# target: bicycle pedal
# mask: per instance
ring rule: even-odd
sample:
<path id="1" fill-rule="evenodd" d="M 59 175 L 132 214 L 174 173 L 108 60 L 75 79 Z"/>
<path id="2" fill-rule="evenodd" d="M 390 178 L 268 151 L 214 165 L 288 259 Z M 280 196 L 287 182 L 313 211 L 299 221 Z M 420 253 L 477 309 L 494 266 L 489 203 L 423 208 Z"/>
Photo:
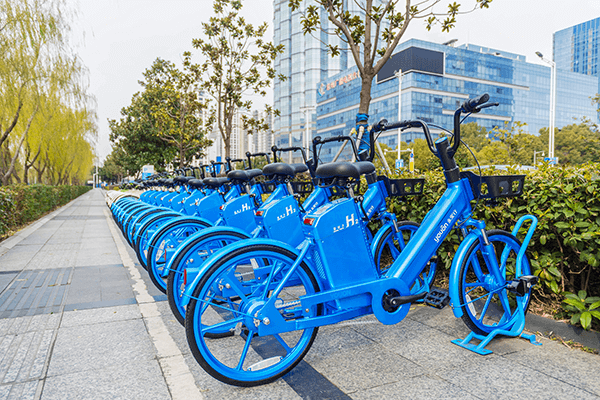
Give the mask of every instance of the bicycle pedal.
<path id="1" fill-rule="evenodd" d="M 443 309 L 450 302 L 450 298 L 448 290 L 441 288 L 433 287 L 428 293 L 424 299 L 424 303 L 429 306 L 435 308 L 439 309 Z"/>
<path id="2" fill-rule="evenodd" d="M 507 283 L 507 289 L 511 292 L 516 294 L 519 296 L 523 296 L 528 293 L 530 288 L 538 283 L 539 277 L 532 275 L 526 275 Z"/>

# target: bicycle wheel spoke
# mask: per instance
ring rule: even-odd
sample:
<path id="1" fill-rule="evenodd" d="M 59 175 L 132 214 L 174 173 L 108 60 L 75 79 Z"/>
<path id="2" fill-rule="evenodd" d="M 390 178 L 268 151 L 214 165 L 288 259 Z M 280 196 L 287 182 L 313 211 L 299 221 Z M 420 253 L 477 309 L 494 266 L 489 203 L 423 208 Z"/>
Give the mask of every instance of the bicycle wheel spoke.
<path id="1" fill-rule="evenodd" d="M 274 336 L 276 339 L 284 349 L 287 355 L 288 354 L 289 354 L 292 349 L 291 349 L 279 334 L 274 335 Z"/>
<path id="2" fill-rule="evenodd" d="M 491 294 L 489 297 L 488 295 L 481 313 L 481 318 L 480 316 L 479 321 L 483 321 L 484 316 L 486 315 L 487 311 L 492 299 L 492 298 Z"/>
<path id="3" fill-rule="evenodd" d="M 217 333 L 225 331 L 234 329 L 238 322 L 243 322 L 243 316 L 239 316 L 235 318 L 208 326 L 201 328 L 201 334 L 212 333 Z"/>
<path id="4" fill-rule="evenodd" d="M 236 366 L 236 370 L 242 370 L 242 367 L 247 355 L 248 351 L 250 347 L 250 344 L 254 335 L 254 332 L 250 332 L 245 343 L 238 365 Z"/>

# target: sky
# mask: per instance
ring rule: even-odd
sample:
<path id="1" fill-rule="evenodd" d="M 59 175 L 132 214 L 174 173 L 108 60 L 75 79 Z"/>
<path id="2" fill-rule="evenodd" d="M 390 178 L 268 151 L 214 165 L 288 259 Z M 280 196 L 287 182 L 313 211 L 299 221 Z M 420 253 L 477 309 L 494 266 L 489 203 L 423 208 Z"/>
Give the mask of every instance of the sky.
<path id="1" fill-rule="evenodd" d="M 77 13 L 72 26 L 72 43 L 84 64 L 89 69 L 89 92 L 95 97 L 97 105 L 98 140 L 96 147 L 100 162 L 111 152 L 107 119 L 120 119 L 120 109 L 130 104 L 132 95 L 141 89 L 138 82 L 142 78 L 142 74 L 158 57 L 180 64 L 183 51 L 194 51 L 191 45 L 192 39 L 202 37 L 201 22 L 207 22 L 212 12 L 212 0 L 67 0 Z M 528 62 L 544 64 L 534 53 L 539 50 L 547 58 L 552 58 L 552 33 L 600 16 L 600 0 L 493 0 L 489 8 L 458 16 L 455 28 L 448 33 L 441 33 L 439 27 L 428 32 L 421 20 L 412 21 L 402 41 L 414 38 L 440 43 L 457 38 L 457 45 L 469 43 L 526 56 Z M 242 12 L 248 22 L 255 24 L 266 22 L 271 26 L 267 34 L 272 41 L 273 0 L 244 0 Z M 265 99 L 255 97 L 251 98 L 257 106 L 272 102 L 272 93 Z M 467 10 L 474 0 L 462 0 L 463 10 Z"/>

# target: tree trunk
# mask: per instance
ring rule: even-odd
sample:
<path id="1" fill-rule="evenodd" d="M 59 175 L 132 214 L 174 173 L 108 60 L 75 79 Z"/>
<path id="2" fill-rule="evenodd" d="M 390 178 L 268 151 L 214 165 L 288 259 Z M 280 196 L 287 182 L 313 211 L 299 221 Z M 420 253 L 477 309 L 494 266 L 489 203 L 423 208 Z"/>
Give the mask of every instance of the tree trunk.
<path id="1" fill-rule="evenodd" d="M 225 154 L 225 158 L 230 157 L 231 151 L 230 146 L 231 138 L 229 135 L 228 137 L 223 139 L 224 140 Z"/>
<path id="2" fill-rule="evenodd" d="M 372 75 L 365 72 L 362 78 L 362 84 L 360 94 L 360 101 L 358 113 L 367 114 L 367 116 L 369 112 L 369 108 L 371 100 L 371 91 L 374 74 Z"/>
<path id="3" fill-rule="evenodd" d="M 10 161 L 10 166 L 9 164 L 8 171 L 1 177 L 2 183 L 3 185 L 7 185 L 9 181 L 11 176 L 15 171 L 15 166 L 17 157 L 18 159 L 19 152 L 22 146 L 28 131 L 29 127 L 29 124 L 26 131 L 23 135 L 15 151 L 15 153 L 13 157 Z M 20 181 L 16 175 L 17 181 Z"/>

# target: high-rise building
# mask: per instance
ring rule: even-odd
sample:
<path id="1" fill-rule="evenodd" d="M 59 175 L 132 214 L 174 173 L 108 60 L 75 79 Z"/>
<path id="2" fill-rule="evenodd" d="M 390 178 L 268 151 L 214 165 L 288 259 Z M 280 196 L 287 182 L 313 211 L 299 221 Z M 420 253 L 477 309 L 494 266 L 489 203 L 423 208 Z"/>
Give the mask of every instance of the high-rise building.
<path id="1" fill-rule="evenodd" d="M 272 147 L 274 143 L 273 138 L 273 114 L 263 111 L 255 110 L 252 114 L 254 118 L 258 120 L 263 119 L 268 127 L 266 130 L 254 130 L 250 136 L 250 146 L 249 151 L 252 153 L 260 153 L 258 152 L 270 153 Z"/>
<path id="2" fill-rule="evenodd" d="M 555 32 L 553 36 L 553 56 L 557 69 L 566 70 L 586 75 L 599 76 L 600 71 L 599 64 L 600 34 L 600 18 L 596 18 L 589 21 Z"/>
<path id="3" fill-rule="evenodd" d="M 288 0 L 274 0 L 274 45 L 284 44 L 284 52 L 275 59 L 275 70 L 288 78 L 284 81 L 275 81 L 274 86 L 274 108 L 280 111 L 280 116 L 274 118 L 274 144 L 280 147 L 303 146 L 306 132 L 313 136 L 315 127 L 317 88 L 320 82 L 354 65 L 353 57 L 345 50 L 339 56 L 332 58 L 327 51 L 328 45 L 339 45 L 343 48 L 343 44 L 337 36 L 325 33 L 333 30 L 334 26 L 329 22 L 326 10 L 320 7 L 321 28 L 314 35 L 304 34 L 301 22 L 301 16 L 309 2 L 304 0 L 298 10 L 292 12 Z M 365 14 L 354 2 L 347 2 L 348 11 L 357 15 Z"/>
<path id="4" fill-rule="evenodd" d="M 469 120 L 475 122 L 489 130 L 494 127 L 518 121 L 527 123 L 525 130 L 536 135 L 541 128 L 548 128 L 550 89 L 550 67 L 526 62 L 525 56 L 469 44 L 456 47 L 412 39 L 398 45 L 397 51 L 379 73 L 373 83 L 369 113 L 371 124 L 384 117 L 388 121 L 420 119 L 432 125 L 432 133 L 441 132 L 434 125 L 452 129 L 453 112 L 466 99 L 488 92 L 491 100 L 501 104 L 497 107 L 489 108 L 471 116 Z M 356 66 L 320 82 L 317 104 L 317 135 L 324 137 L 348 134 L 355 124 L 355 117 L 358 110 L 361 82 Z M 599 77 L 564 70 L 557 70 L 557 101 L 556 128 L 577 122 L 573 118 L 589 117 L 597 122 L 597 113 L 589 98 L 597 93 Z M 397 146 L 397 131 L 389 131 L 382 135 L 379 141 L 393 147 Z M 402 133 L 402 141 L 409 142 L 422 137 L 422 132 L 415 129 L 410 129 Z M 395 74 L 398 69 L 403 72 L 401 99 L 401 118 L 398 117 L 399 99 L 399 81 Z M 331 161 L 336 149 L 325 149 L 322 154 L 322 161 Z"/>

